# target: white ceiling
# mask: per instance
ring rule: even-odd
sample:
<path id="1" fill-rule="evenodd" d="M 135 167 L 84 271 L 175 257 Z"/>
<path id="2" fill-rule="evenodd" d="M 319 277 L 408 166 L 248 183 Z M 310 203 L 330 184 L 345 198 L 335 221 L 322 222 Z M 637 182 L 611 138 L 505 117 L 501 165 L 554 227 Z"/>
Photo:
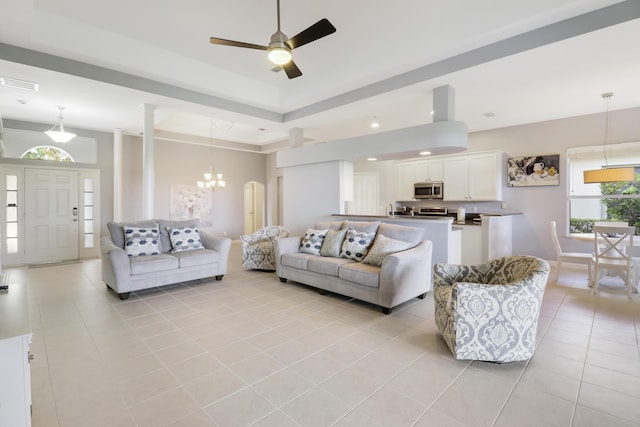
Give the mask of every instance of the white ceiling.
<path id="1" fill-rule="evenodd" d="M 78 0 L 0 0 L 0 42 L 0 75 L 38 82 L 41 90 L 32 92 L 0 86 L 0 112 L 4 118 L 53 124 L 57 116 L 56 104 L 65 106 L 65 126 L 111 132 L 116 127 L 132 133 L 141 133 L 143 120 L 141 104 L 156 104 L 156 129 L 259 145 L 285 140 L 291 127 L 303 128 L 306 139 L 319 142 L 373 133 L 368 124 L 374 116 L 381 122 L 381 131 L 431 122 L 432 89 L 448 83 L 456 89 L 456 120 L 465 121 L 470 132 L 599 112 L 605 108 L 600 93 L 612 91 L 611 110 L 640 107 L 640 48 L 640 1 L 584 0 L 565 1 L 551 0 L 450 0 L 445 2 L 406 0 L 399 2 L 363 0 L 281 0 L 282 30 L 290 37 L 322 18 L 330 19 L 337 32 L 294 51 L 294 60 L 305 75 L 290 81 L 283 72 L 273 73 L 264 52 L 209 44 L 209 35 L 265 45 L 276 28 L 275 0 L 108 1 Z M 619 3 L 621 10 L 606 8 Z"/>

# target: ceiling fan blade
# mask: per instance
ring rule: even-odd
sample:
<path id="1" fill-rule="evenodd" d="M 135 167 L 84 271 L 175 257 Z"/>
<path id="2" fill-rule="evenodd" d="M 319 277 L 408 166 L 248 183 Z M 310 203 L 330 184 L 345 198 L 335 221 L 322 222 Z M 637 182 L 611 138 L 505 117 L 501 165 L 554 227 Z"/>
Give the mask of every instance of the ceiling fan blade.
<path id="1" fill-rule="evenodd" d="M 229 46 L 238 47 L 248 48 L 262 50 L 268 50 L 268 47 L 266 46 L 259 45 L 248 43 L 236 41 L 213 37 L 210 37 L 210 43 Z"/>
<path id="2" fill-rule="evenodd" d="M 288 40 L 287 44 L 293 49 L 297 48 L 314 41 L 331 34 L 337 30 L 325 17 Z"/>
<path id="3" fill-rule="evenodd" d="M 292 60 L 287 63 L 283 65 L 282 66 L 287 75 L 289 79 L 292 79 L 298 77 L 302 75 L 302 73 L 298 67 L 296 65 L 293 60 Z"/>

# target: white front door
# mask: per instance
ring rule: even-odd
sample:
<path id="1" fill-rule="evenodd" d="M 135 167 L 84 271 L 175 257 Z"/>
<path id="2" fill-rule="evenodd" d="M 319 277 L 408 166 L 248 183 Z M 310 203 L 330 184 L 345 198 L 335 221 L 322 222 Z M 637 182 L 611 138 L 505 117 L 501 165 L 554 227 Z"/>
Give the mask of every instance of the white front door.
<path id="1" fill-rule="evenodd" d="M 26 168 L 25 173 L 25 250 L 27 263 L 41 263 L 74 259 L 78 259 L 78 172 L 74 171 L 39 169 L 30 169 Z"/>

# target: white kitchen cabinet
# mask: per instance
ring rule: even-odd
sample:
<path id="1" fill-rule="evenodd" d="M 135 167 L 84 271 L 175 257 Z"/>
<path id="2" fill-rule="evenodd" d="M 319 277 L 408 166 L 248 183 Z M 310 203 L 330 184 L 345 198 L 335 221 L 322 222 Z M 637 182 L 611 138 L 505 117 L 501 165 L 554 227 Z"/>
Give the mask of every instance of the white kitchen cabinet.
<path id="1" fill-rule="evenodd" d="M 396 200 L 413 200 L 414 196 L 414 183 L 418 182 L 433 181 L 442 181 L 443 177 L 444 159 L 420 159 L 416 160 L 408 160 L 397 163 L 397 181 Z"/>
<path id="2" fill-rule="evenodd" d="M 503 173 L 504 166 L 502 152 L 489 152 L 444 158 L 444 169 L 443 174 L 444 188 L 443 192 L 445 201 L 502 201 Z"/>
<path id="3" fill-rule="evenodd" d="M 477 225 L 462 225 L 462 234 L 461 238 L 462 242 L 461 260 L 463 265 L 471 265 L 480 264 L 482 261 L 482 227 Z"/>
<path id="4" fill-rule="evenodd" d="M 437 181 L 443 181 L 444 177 L 444 159 L 429 159 L 427 162 L 427 180 L 439 182 Z"/>
<path id="5" fill-rule="evenodd" d="M 21 284 L 9 284 L 9 291 L 0 293 L 0 426 L 9 426 L 16 427 L 31 426 L 31 396 L 29 347 L 31 343 L 32 335 L 29 324 L 26 286 Z"/>
<path id="6" fill-rule="evenodd" d="M 462 264 L 471 265 L 482 263 L 498 258 L 512 255 L 512 216 L 508 215 L 504 216 L 500 216 L 482 215 L 482 225 L 455 225 L 462 229 L 461 244 L 462 244 L 461 253 Z"/>

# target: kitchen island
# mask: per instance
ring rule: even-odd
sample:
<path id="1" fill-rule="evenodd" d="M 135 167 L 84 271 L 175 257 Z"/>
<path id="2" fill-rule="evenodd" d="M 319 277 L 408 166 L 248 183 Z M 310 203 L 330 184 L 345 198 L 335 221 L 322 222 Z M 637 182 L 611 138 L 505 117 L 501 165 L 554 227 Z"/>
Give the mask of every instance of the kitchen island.
<path id="1" fill-rule="evenodd" d="M 362 221 L 377 221 L 415 227 L 420 227 L 424 229 L 424 239 L 433 241 L 433 248 L 432 263 L 460 263 L 460 232 L 453 233 L 453 218 L 447 216 L 434 219 L 433 217 L 401 215 L 387 216 L 363 215 L 355 215 L 335 214 L 331 216 L 317 220 L 320 221 L 334 221 L 339 220 Z"/>
<path id="2" fill-rule="evenodd" d="M 500 257 L 512 255 L 512 215 L 517 213 L 509 213 L 504 215 L 488 214 L 479 214 L 482 220 L 479 224 L 469 219 L 463 224 L 454 223 L 454 218 L 450 216 L 426 216 L 396 215 L 390 216 L 336 214 L 318 220 L 327 221 L 343 220 L 360 221 L 377 221 L 424 228 L 424 239 L 433 241 L 433 263 L 468 264 L 476 264 Z"/>

